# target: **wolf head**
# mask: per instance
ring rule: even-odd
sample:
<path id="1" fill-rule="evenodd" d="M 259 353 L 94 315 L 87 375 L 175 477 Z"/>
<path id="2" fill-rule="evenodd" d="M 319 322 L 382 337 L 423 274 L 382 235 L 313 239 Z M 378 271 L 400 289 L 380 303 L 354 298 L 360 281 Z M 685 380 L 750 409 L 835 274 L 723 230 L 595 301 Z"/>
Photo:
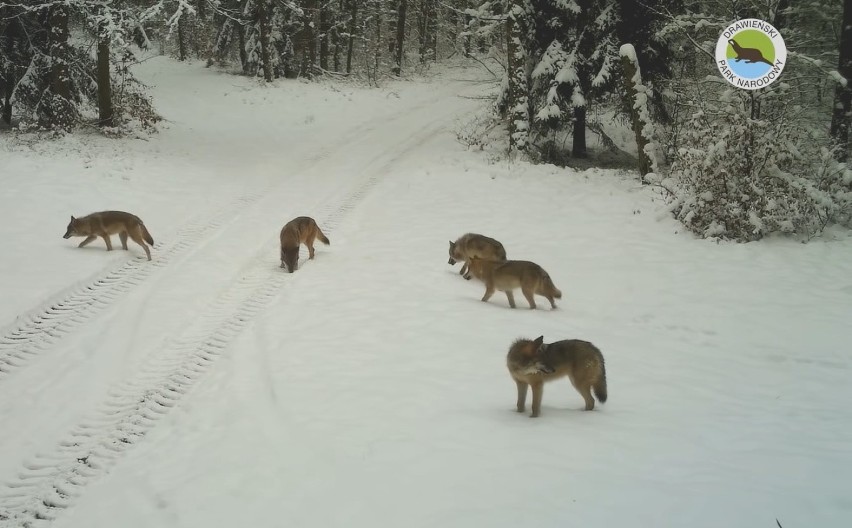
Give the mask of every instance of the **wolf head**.
<path id="1" fill-rule="evenodd" d="M 289 273 L 292 273 L 298 269 L 299 247 L 297 246 L 293 248 L 281 248 L 281 267 L 286 268 Z"/>
<path id="2" fill-rule="evenodd" d="M 63 238 L 66 239 L 70 238 L 72 236 L 81 236 L 77 230 L 79 221 L 72 215 L 65 234 L 64 234 Z"/>
<path id="3" fill-rule="evenodd" d="M 540 336 L 534 340 L 524 339 L 519 339 L 514 342 L 509 350 L 508 357 L 510 369 L 520 374 L 526 375 L 545 374 L 553 373 L 554 369 L 543 362 L 542 356 L 546 346 L 543 342 L 543 336 Z"/>
<path id="4" fill-rule="evenodd" d="M 455 244 L 453 241 L 449 241 L 449 257 L 448 264 L 450 265 L 454 265 L 457 261 L 457 259 L 454 254 L 455 250 Z"/>

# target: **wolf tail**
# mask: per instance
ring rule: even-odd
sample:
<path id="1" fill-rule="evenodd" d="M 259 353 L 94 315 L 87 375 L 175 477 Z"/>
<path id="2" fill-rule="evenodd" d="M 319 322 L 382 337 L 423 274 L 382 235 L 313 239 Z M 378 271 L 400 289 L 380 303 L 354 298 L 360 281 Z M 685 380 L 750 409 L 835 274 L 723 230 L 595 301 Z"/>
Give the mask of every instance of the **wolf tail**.
<path id="1" fill-rule="evenodd" d="M 545 273 L 544 281 L 548 288 L 552 293 L 553 297 L 557 299 L 562 299 L 562 292 L 555 285 L 549 275 Z"/>
<path id="2" fill-rule="evenodd" d="M 140 223 L 140 225 L 144 240 L 153 246 L 154 245 L 154 241 L 151 235 L 144 224 L 145 223 Z"/>
<path id="3" fill-rule="evenodd" d="M 317 239 L 321 241 L 322 243 L 326 245 L 330 245 L 330 241 L 329 240 L 320 229 L 317 225 Z"/>
<path id="4" fill-rule="evenodd" d="M 602 356 L 600 359 L 600 366 L 601 370 L 599 379 L 597 381 L 593 386 L 593 391 L 599 402 L 604 403 L 607 401 L 607 388 L 606 373 L 605 364 Z"/>

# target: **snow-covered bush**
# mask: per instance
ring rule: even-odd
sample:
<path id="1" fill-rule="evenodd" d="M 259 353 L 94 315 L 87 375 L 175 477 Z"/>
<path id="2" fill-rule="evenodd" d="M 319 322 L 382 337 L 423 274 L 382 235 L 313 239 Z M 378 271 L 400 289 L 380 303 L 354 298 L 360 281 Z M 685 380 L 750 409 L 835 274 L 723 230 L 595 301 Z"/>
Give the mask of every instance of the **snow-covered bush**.
<path id="1" fill-rule="evenodd" d="M 123 131 L 139 127 L 147 131 L 153 131 L 154 125 L 162 119 L 155 109 L 151 97 L 147 93 L 147 87 L 143 84 L 131 73 L 130 67 L 138 61 L 130 50 L 124 50 L 122 57 L 116 68 L 113 77 L 113 102 L 116 113 L 118 127 Z"/>
<path id="2" fill-rule="evenodd" d="M 137 61 L 131 50 L 133 43 L 145 43 L 148 39 L 135 5 L 127 2 L 97 3 L 87 0 L 52 1 L 8 6 L 10 17 L 0 20 L 0 76 L 5 87 L 5 96 L 9 99 L 4 120 L 11 122 L 14 113 L 16 126 L 22 130 L 70 130 L 81 125 L 100 125 L 111 134 L 121 133 L 139 124 L 146 129 L 159 119 L 144 92 L 146 88 L 133 78 L 127 66 Z"/>
<path id="3" fill-rule="evenodd" d="M 830 153 L 822 145 L 827 141 L 797 118 L 798 108 L 785 108 L 783 98 L 768 99 L 777 107 L 771 118 L 752 117 L 755 113 L 753 94 L 732 88 L 724 91 L 720 101 L 713 105 L 706 103 L 697 106 L 683 131 L 669 177 L 660 183 L 671 192 L 675 200 L 674 215 L 688 228 L 702 237 L 715 237 L 740 241 L 752 241 L 774 232 L 813 236 L 829 223 L 848 223 L 852 204 L 852 172 L 845 166 L 831 161 Z"/>
<path id="4" fill-rule="evenodd" d="M 115 125 L 112 134 L 138 127 L 150 130 L 153 125 L 161 119 L 154 109 L 150 99 L 145 93 L 145 87 L 129 72 L 129 65 L 135 62 L 135 57 L 127 50 L 112 76 L 114 117 Z M 49 89 L 49 73 L 50 65 L 42 54 L 35 54 L 30 62 L 27 72 L 16 86 L 13 101 L 19 113 L 19 128 L 23 130 L 48 129 L 51 118 L 48 102 L 52 95 Z M 71 94 L 75 119 L 80 123 L 94 123 L 98 120 L 96 72 L 96 62 L 87 49 L 75 47 L 70 50 L 71 58 L 69 72 L 72 90 Z"/>

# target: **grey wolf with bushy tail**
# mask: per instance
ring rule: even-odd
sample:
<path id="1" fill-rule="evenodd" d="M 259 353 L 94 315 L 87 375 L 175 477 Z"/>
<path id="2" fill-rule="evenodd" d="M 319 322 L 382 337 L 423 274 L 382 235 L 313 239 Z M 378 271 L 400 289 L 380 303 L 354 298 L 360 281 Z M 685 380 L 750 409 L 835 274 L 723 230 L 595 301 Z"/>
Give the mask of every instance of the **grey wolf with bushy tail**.
<path id="1" fill-rule="evenodd" d="M 453 265 L 458 261 L 463 261 L 462 267 L 459 273 L 466 279 L 470 279 L 469 263 L 471 258 L 478 258 L 501 261 L 505 261 L 507 257 L 506 252 L 502 244 L 498 241 L 494 239 L 480 234 L 472 233 L 467 233 L 459 237 L 455 242 L 449 241 L 449 257 L 448 264 Z"/>
<path id="2" fill-rule="evenodd" d="M 316 239 L 326 245 L 330 245 L 330 241 L 323 233 L 313 218 L 305 216 L 300 216 L 288 222 L 282 229 L 280 233 L 280 249 L 281 267 L 287 269 L 290 274 L 298 269 L 298 264 L 300 245 L 304 244 L 308 247 L 309 253 L 309 259 L 314 259 L 315 253 L 313 244 Z"/>
<path id="3" fill-rule="evenodd" d="M 82 248 L 99 237 L 103 238 L 108 251 L 112 251 L 111 234 L 119 234 L 123 250 L 128 250 L 127 241 L 128 237 L 141 246 L 144 250 L 149 261 L 151 260 L 151 253 L 145 242 L 153 246 L 154 240 L 141 219 L 133 214 L 121 211 L 103 211 L 90 214 L 80 218 L 76 218 L 72 215 L 65 234 L 62 238 L 67 239 L 73 236 L 83 236 L 88 237 L 77 246 Z"/>
<path id="4" fill-rule="evenodd" d="M 567 376 L 575 388 L 585 400 L 585 411 L 593 410 L 595 406 L 594 394 L 601 404 L 607 401 L 607 386 L 605 364 L 601 351 L 590 342 L 579 340 L 563 340 L 548 344 L 543 343 L 543 335 L 534 340 L 520 338 L 512 344 L 507 355 L 507 366 L 511 376 L 517 385 L 517 412 L 524 412 L 528 386 L 532 388 L 533 397 L 531 417 L 540 416 L 544 383 Z"/>

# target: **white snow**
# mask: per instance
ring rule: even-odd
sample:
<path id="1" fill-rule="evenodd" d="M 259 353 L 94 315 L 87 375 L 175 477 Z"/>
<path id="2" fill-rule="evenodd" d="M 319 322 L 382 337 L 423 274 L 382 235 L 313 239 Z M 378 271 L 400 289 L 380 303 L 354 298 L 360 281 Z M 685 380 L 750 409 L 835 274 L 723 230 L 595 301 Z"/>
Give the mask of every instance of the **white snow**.
<path id="1" fill-rule="evenodd" d="M 619 49 L 619 55 L 622 57 L 627 57 L 633 64 L 638 64 L 638 61 L 634 46 L 631 44 L 623 44 Z"/>
<path id="2" fill-rule="evenodd" d="M 840 527 L 852 524 L 852 396 L 849 316 L 852 311 L 852 237 L 840 231 L 805 245 L 777 238 L 750 244 L 713 243 L 684 234 L 647 187 L 639 187 L 631 174 L 597 170 L 583 172 L 488 159 L 488 154 L 466 150 L 453 136 L 458 122 L 484 110 L 479 96 L 497 89 L 456 68 L 431 79 L 397 82 L 381 89 L 282 80 L 267 88 L 256 81 L 156 57 L 138 70 L 169 124 L 161 134 L 143 139 L 113 140 L 77 135 L 43 143 L 0 136 L 4 251 L 0 258 L 0 526 L 111 527 L 517 527 L 761 527 Z M 541 418 L 515 413 L 515 387 L 505 368 L 505 355 L 513 339 L 542 335 L 546 342 L 569 338 L 592 340 L 606 357 L 610 400 L 589 413 L 566 379 L 547 385 Z M 528 310 L 521 294 L 515 311 L 499 293 L 482 304 L 483 283 L 463 280 L 447 262 L 447 241 L 472 230 L 501 240 L 511 258 L 536 261 L 564 293 L 557 310 Z M 107 208 L 125 209 L 143 217 L 156 242 L 150 264 L 138 246 L 106 253 L 101 240 L 78 250 L 79 239 L 61 240 L 69 217 Z M 277 233 L 286 221 L 302 214 L 314 216 L 332 241 L 292 275 L 279 269 Z"/>

